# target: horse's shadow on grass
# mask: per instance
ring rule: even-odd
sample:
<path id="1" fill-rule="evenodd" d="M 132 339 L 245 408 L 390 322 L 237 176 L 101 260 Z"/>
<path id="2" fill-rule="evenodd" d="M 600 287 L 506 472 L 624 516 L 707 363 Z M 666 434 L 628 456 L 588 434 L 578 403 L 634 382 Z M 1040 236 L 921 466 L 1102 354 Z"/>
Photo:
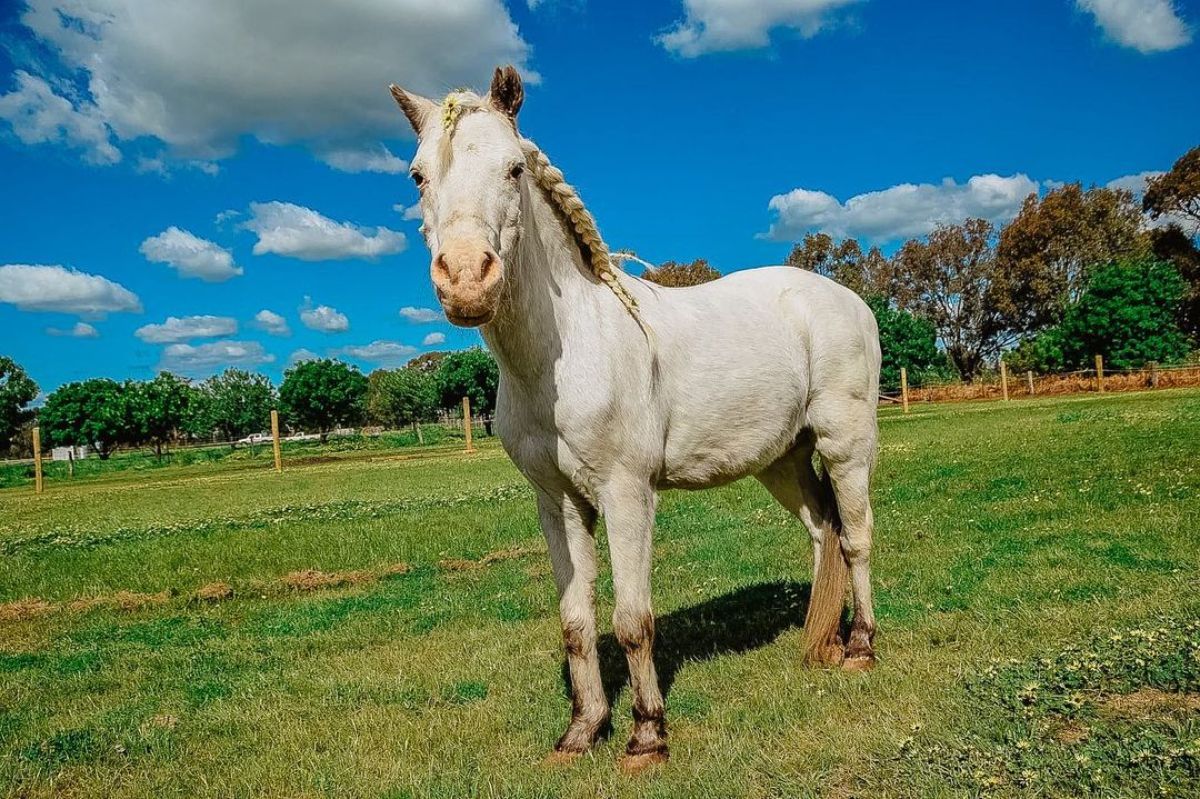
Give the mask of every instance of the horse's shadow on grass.
<path id="1" fill-rule="evenodd" d="M 811 584 L 791 581 L 776 581 L 746 586 L 710 600 L 657 617 L 654 658 L 663 696 L 667 697 L 681 668 L 689 663 L 707 660 L 722 655 L 744 653 L 768 645 L 788 630 L 802 627 L 809 601 Z M 598 651 L 604 690 L 611 706 L 627 683 L 628 673 L 624 652 L 612 633 L 607 633 L 598 639 Z M 569 667 L 564 659 L 562 673 L 565 694 L 570 697 Z"/>

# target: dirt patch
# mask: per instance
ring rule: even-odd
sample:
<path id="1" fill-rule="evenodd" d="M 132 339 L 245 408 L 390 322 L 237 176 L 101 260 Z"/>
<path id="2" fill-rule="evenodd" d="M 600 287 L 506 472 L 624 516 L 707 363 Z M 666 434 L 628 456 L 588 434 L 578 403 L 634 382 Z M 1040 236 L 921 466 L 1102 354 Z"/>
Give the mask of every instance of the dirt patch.
<path id="1" fill-rule="evenodd" d="M 168 591 L 151 594 L 122 590 L 114 594 L 80 598 L 73 600 L 66 605 L 67 609 L 73 612 L 86 612 L 96 609 L 114 609 L 124 611 L 136 611 L 146 607 L 164 604 L 171 598 Z"/>
<path id="2" fill-rule="evenodd" d="M 488 553 L 478 560 L 456 559 L 444 559 L 439 561 L 439 565 L 443 570 L 452 571 L 468 571 L 478 569 L 497 562 L 522 558 L 540 552 L 536 549 L 525 547 L 515 547 Z"/>
<path id="3" fill-rule="evenodd" d="M 399 562 L 383 568 L 379 574 L 380 578 L 386 578 L 405 574 L 411 571 L 411 566 L 403 562 Z"/>
<path id="4" fill-rule="evenodd" d="M 363 570 L 330 573 L 310 569 L 290 573 L 281 578 L 281 583 L 289 589 L 301 591 L 308 591 L 362 584 L 375 581 L 377 577 L 373 571 Z"/>
<path id="5" fill-rule="evenodd" d="M 1066 745 L 1075 745 L 1080 743 L 1087 739 L 1089 733 L 1087 728 L 1080 724 L 1075 722 L 1066 722 L 1061 726 L 1054 730 L 1052 734 L 1055 740 L 1060 743 Z"/>
<path id="6" fill-rule="evenodd" d="M 53 612 L 57 609 L 56 605 L 43 599 L 31 597 L 0 604 L 0 621 L 4 622 L 19 621 L 47 614 Z"/>
<path id="7" fill-rule="evenodd" d="M 201 587 L 194 593 L 193 598 L 198 601 L 205 602 L 216 602 L 228 599 L 233 597 L 234 593 L 232 586 L 228 582 L 219 581 L 207 584 Z"/>
<path id="8" fill-rule="evenodd" d="M 1151 688 L 1144 688 L 1131 693 L 1106 697 L 1098 702 L 1099 709 L 1106 714 L 1128 719 L 1149 719 L 1172 715 L 1183 715 L 1200 712 L 1200 693 L 1173 693 Z"/>
<path id="9" fill-rule="evenodd" d="M 173 730 L 177 725 L 179 721 L 178 717 L 168 714 L 157 714 L 146 720 L 140 727 L 140 731 L 144 734 L 151 730 L 156 729 Z"/>

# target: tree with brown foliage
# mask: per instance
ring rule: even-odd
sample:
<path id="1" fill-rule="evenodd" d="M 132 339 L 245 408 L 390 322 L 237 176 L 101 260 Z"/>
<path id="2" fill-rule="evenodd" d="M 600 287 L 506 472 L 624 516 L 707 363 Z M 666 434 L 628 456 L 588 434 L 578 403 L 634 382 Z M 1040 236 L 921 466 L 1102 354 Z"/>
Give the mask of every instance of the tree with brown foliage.
<path id="1" fill-rule="evenodd" d="M 960 225 L 939 226 L 923 241 L 915 239 L 907 241 L 895 255 L 893 261 L 897 270 L 907 308 L 932 322 L 949 358 L 964 382 L 972 382 L 987 361 L 998 356 L 1001 349 L 1013 339 L 1003 316 L 997 313 L 993 284 L 997 273 L 996 232 L 990 223 L 981 219 L 970 219 Z"/>
<path id="2" fill-rule="evenodd" d="M 852 237 L 836 243 L 827 233 L 808 233 L 802 241 L 794 246 L 786 261 L 787 264 L 812 271 L 837 281 L 864 297 L 880 297 L 899 302 L 897 276 L 891 263 L 877 247 L 872 247 L 865 255 L 859 242 Z"/>
<path id="3" fill-rule="evenodd" d="M 673 261 L 668 261 L 653 269 L 646 269 L 642 276 L 646 280 L 668 287 L 682 287 L 698 285 L 715 280 L 721 277 L 721 273 L 710 265 L 706 259 L 698 259 L 688 263 L 681 263 Z"/>
<path id="4" fill-rule="evenodd" d="M 997 253 L 999 264 L 994 292 L 1000 314 L 1007 318 L 1014 329 L 1023 332 L 1033 332 L 1057 323 L 1068 305 L 1078 300 L 1086 286 L 1091 268 L 1123 259 L 1138 259 L 1146 254 L 1149 242 L 1142 230 L 1142 214 L 1131 193 L 1125 190 L 1095 187 L 1084 190 L 1078 182 L 1053 189 L 1042 197 L 1030 194 L 1017 217 L 1001 231 Z"/>
<path id="5" fill-rule="evenodd" d="M 444 358 L 447 356 L 448 352 L 444 351 L 431 351 L 415 357 L 408 361 L 405 368 L 412 369 L 424 373 L 433 373 L 437 372 Z"/>
<path id="6" fill-rule="evenodd" d="M 1200 145 L 1186 153 L 1176 161 L 1171 170 L 1159 176 L 1149 179 L 1143 198 L 1143 209 L 1155 219 L 1165 216 L 1173 217 L 1182 222 L 1190 222 L 1190 232 L 1193 236 L 1200 232 Z"/>
<path id="7" fill-rule="evenodd" d="M 1155 259 L 1168 262 L 1175 266 L 1186 285 L 1180 322 L 1181 328 L 1186 334 L 1200 342 L 1200 250 L 1197 246 L 1195 239 L 1186 233 L 1177 225 L 1173 224 L 1167 227 L 1151 230 L 1151 249 Z"/>

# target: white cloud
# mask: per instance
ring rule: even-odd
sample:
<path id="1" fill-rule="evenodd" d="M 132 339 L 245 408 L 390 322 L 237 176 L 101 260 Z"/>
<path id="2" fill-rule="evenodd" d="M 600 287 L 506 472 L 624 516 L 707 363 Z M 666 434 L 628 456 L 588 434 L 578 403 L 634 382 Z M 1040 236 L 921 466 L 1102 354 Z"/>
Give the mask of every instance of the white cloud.
<path id="1" fill-rule="evenodd" d="M 312 307 L 310 299 L 305 297 L 305 305 L 300 311 L 300 317 L 303 324 L 308 328 L 322 332 L 329 333 L 343 332 L 349 329 L 349 321 L 346 315 L 329 306 L 323 305 Z"/>
<path id="2" fill-rule="evenodd" d="M 40 45 L 58 55 L 63 75 L 79 75 L 87 85 L 87 95 L 72 103 L 77 113 L 97 120 L 91 140 L 103 143 L 105 124 L 122 143 L 148 136 L 164 143 L 169 157 L 209 159 L 231 155 L 244 135 L 272 144 L 304 144 L 315 152 L 366 147 L 407 132 L 407 126 L 386 91 L 392 81 L 428 94 L 487 80 L 494 64 L 525 64 L 529 49 L 501 0 L 457 0 L 435 4 L 421 0 L 343 0 L 339 2 L 254 3 L 243 0 L 174 0 L 170 2 L 131 3 L 126 0 L 28 0 L 20 19 Z"/>
<path id="3" fill-rule="evenodd" d="M 381 144 L 372 147 L 360 148 L 340 148 L 321 152 L 317 155 L 324 163 L 337 170 L 350 173 L 373 172 L 389 174 L 403 173 L 408 167 L 408 162 L 392 154 L 389 149 Z"/>
<path id="4" fill-rule="evenodd" d="M 1145 192 L 1147 181 L 1151 178 L 1160 176 L 1165 173 L 1159 171 L 1146 171 L 1140 173 L 1123 176 L 1112 180 L 1106 183 L 1106 188 L 1113 189 L 1120 189 L 1128 191 L 1139 197 Z"/>
<path id="5" fill-rule="evenodd" d="M 294 351 L 288 358 L 288 365 L 292 366 L 305 361 L 321 359 L 318 354 L 305 348 L 301 348 Z"/>
<path id="6" fill-rule="evenodd" d="M 1188 25 L 1180 18 L 1174 0 L 1076 0 L 1078 8 L 1093 15 L 1097 26 L 1111 39 L 1117 43 L 1145 54 L 1172 50 L 1190 43 L 1192 39 L 1192 32 Z"/>
<path id="7" fill-rule="evenodd" d="M 406 206 L 402 204 L 394 204 L 392 209 L 399 213 L 405 221 L 423 221 L 423 213 L 419 203 L 411 206 Z"/>
<path id="8" fill-rule="evenodd" d="M 234 318 L 209 315 L 197 315 L 184 317 L 168 317 L 162 324 L 148 324 L 135 330 L 135 336 L 144 342 L 156 344 L 178 342 L 196 338 L 217 338 L 236 334 L 238 327 L 237 322 Z"/>
<path id="9" fill-rule="evenodd" d="M 122 286 L 103 277 L 65 268 L 58 265 L 34 265 L 11 264 L 0 266 L 0 302 L 10 303 L 23 310 L 59 312 L 93 316 L 98 316 L 114 312 L 141 312 L 142 306 L 138 296 Z"/>
<path id="10" fill-rule="evenodd" d="M 404 364 L 419 352 L 418 348 L 392 341 L 377 340 L 366 345 L 348 346 L 331 351 L 335 356 L 352 358 L 384 366 L 398 366 Z"/>
<path id="11" fill-rule="evenodd" d="M 230 251 L 212 242 L 198 237 L 185 230 L 172 226 L 165 231 L 142 242 L 139 250 L 150 262 L 165 263 L 175 269 L 181 277 L 195 277 L 207 282 L 221 282 L 243 274 L 243 269 L 235 264 Z"/>
<path id="12" fill-rule="evenodd" d="M 56 93 L 47 81 L 19 69 L 16 73 L 16 87 L 13 92 L 0 96 L 0 118 L 8 121 L 18 139 L 26 144 L 61 143 L 81 151 L 86 162 L 99 165 L 115 164 L 122 159 L 121 152 L 110 142 L 111 133 L 95 106 L 87 102 L 74 103 L 70 100 Z"/>
<path id="13" fill-rule="evenodd" d="M 856 195 L 843 203 L 825 192 L 800 189 L 772 197 L 768 207 L 778 215 L 764 237 L 789 242 L 811 231 L 822 231 L 838 237 L 854 236 L 877 242 L 886 242 L 902 238 L 927 234 L 939 224 L 956 223 L 970 217 L 980 217 L 996 223 L 1006 222 L 1016 215 L 1026 197 L 1038 190 L 1038 183 L 1023 174 L 1004 177 L 993 174 L 973 176 L 964 185 L 948 179 L 939 184 L 901 184 L 884 190 Z"/>
<path id="14" fill-rule="evenodd" d="M 430 308 L 407 306 L 400 309 L 399 314 L 409 322 L 419 324 L 436 322 L 443 319 L 442 313 L 437 310 Z"/>
<path id="15" fill-rule="evenodd" d="M 251 218 L 243 227 L 259 235 L 252 251 L 257 255 L 272 253 L 308 261 L 335 260 L 358 258 L 370 260 L 403 251 L 408 246 L 404 234 L 382 227 L 373 229 L 361 227 L 348 222 L 336 222 L 311 209 L 290 203 L 274 201 L 262 203 L 251 203 Z"/>
<path id="16" fill-rule="evenodd" d="M 59 337 L 92 338 L 98 338 L 100 334 L 96 328 L 92 325 L 84 322 L 78 322 L 70 328 L 64 329 L 53 327 L 48 327 L 46 331 L 48 335 Z"/>
<path id="17" fill-rule="evenodd" d="M 805 38 L 811 38 L 834 23 L 837 12 L 861 0 L 684 0 L 685 17 L 655 39 L 664 48 L 681 56 L 690 58 L 713 52 L 764 48 L 770 45 L 770 31 L 779 28 L 790 29 Z"/>
<path id="18" fill-rule="evenodd" d="M 291 331 L 286 319 L 281 315 L 267 309 L 262 309 L 254 316 L 254 322 L 255 326 L 271 335 L 282 336 L 286 336 L 290 335 Z"/>
<path id="19" fill-rule="evenodd" d="M 432 332 L 425 336 L 422 342 L 422 346 L 430 346 L 439 345 L 445 343 L 446 338 L 444 333 L 438 332 Z"/>
<path id="20" fill-rule="evenodd" d="M 225 340 L 195 345 L 181 343 L 171 344 L 165 348 L 160 362 L 159 369 L 191 376 L 206 375 L 230 366 L 255 366 L 273 362 L 274 356 L 266 352 L 260 343 L 251 341 L 238 341 Z"/>

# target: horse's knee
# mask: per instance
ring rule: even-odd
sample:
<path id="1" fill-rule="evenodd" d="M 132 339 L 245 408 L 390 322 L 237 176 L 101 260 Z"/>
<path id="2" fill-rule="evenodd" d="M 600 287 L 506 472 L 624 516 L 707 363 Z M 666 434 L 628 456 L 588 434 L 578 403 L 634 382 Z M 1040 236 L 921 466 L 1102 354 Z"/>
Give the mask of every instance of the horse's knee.
<path id="1" fill-rule="evenodd" d="M 631 611 L 618 608 L 614 614 L 613 623 L 615 637 L 627 654 L 631 655 L 650 649 L 653 644 L 655 632 L 654 616 L 649 609 Z"/>

